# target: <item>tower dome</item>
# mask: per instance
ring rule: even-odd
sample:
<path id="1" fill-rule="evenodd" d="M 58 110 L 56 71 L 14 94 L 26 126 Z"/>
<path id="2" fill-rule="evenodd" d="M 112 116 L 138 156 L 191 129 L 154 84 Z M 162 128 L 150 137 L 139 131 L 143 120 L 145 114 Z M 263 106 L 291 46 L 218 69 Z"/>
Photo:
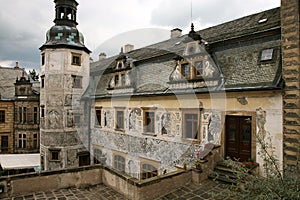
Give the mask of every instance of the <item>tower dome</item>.
<path id="1" fill-rule="evenodd" d="M 78 31 L 76 27 L 78 24 L 76 21 L 77 9 L 78 3 L 74 0 L 55 0 L 55 12 L 56 12 L 54 21 L 55 25 L 50 28 L 46 35 L 46 43 L 39 49 L 42 50 L 45 48 L 64 48 L 64 47 L 83 50 L 89 53 L 91 52 L 85 47 L 83 35 Z"/>

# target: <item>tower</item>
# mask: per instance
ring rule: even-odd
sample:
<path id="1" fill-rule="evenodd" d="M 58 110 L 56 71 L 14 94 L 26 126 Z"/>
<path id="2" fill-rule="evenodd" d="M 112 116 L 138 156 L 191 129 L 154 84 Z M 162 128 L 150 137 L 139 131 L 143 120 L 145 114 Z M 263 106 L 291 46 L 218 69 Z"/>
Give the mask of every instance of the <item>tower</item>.
<path id="1" fill-rule="evenodd" d="M 55 25 L 46 33 L 46 42 L 40 47 L 41 53 L 41 88 L 40 95 L 41 125 L 40 129 L 41 139 L 41 165 L 44 170 L 48 170 L 72 167 L 80 166 L 89 164 L 89 155 L 86 149 L 85 136 L 81 133 L 81 126 L 84 122 L 83 117 L 83 110 L 80 99 L 88 85 L 89 79 L 89 57 L 90 51 L 85 47 L 83 35 L 77 29 L 76 15 L 78 3 L 74 0 L 54 0 L 55 6 Z"/>

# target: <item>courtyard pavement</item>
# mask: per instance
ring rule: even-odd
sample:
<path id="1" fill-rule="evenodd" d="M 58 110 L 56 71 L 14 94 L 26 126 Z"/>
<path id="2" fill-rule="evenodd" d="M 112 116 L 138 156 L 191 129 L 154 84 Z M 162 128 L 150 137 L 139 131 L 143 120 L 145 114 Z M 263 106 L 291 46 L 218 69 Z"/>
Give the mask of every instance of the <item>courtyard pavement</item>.
<path id="1" fill-rule="evenodd" d="M 77 188 L 63 189 L 55 191 L 41 192 L 37 192 L 33 194 L 24 195 L 11 198 L 14 200 L 126 200 L 126 198 L 122 195 L 108 187 L 102 184 L 84 189 Z M 228 185 L 223 184 L 215 182 L 211 180 L 206 180 L 200 184 L 196 184 L 190 183 L 185 186 L 175 190 L 164 196 L 158 198 L 155 200 L 192 200 L 213 199 L 217 199 L 210 194 L 214 193 L 217 194 L 223 191 Z M 12 200 L 8 198 L 4 200 Z M 225 197 L 220 199 L 225 200 Z"/>

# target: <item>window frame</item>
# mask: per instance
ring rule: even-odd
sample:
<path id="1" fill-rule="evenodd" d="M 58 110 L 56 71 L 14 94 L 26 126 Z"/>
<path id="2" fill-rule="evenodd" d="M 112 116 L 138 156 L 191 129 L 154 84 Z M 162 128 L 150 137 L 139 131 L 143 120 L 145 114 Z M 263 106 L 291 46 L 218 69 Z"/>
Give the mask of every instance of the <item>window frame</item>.
<path id="1" fill-rule="evenodd" d="M 113 168 L 119 172 L 124 173 L 125 173 L 126 169 L 126 157 L 122 155 L 118 154 L 113 154 Z"/>
<path id="2" fill-rule="evenodd" d="M 34 134 L 33 135 L 33 148 L 35 149 L 39 148 L 39 146 L 38 143 L 39 145 L 38 140 L 38 134 L 36 133 Z"/>
<path id="3" fill-rule="evenodd" d="M 0 123 L 5 123 L 6 121 L 6 114 L 5 110 L 0 110 Z"/>
<path id="4" fill-rule="evenodd" d="M 9 136 L 7 135 L 2 135 L 1 138 L 1 152 L 8 152 L 9 148 Z M 7 139 L 5 139 L 7 146 L 5 147 L 3 147 L 3 143 L 5 137 Z"/>
<path id="5" fill-rule="evenodd" d="M 19 133 L 18 136 L 18 149 L 27 149 L 27 134 L 25 133 Z"/>
<path id="6" fill-rule="evenodd" d="M 39 110 L 38 112 L 38 107 L 34 107 L 33 109 L 34 111 L 33 115 L 34 114 L 33 118 L 33 122 L 34 124 L 38 124 L 39 121 L 38 116 Z"/>
<path id="7" fill-rule="evenodd" d="M 201 117 L 200 109 L 198 108 L 192 108 L 188 109 L 183 109 L 182 112 L 182 138 L 186 140 L 200 141 L 200 115 Z M 187 136 L 191 134 L 190 133 L 187 133 L 187 123 L 192 123 L 192 130 L 196 127 L 196 136 L 194 132 L 195 131 L 192 131 L 191 135 L 191 137 L 189 137 Z M 192 120 L 191 122 L 187 122 L 187 115 L 197 115 L 197 118 L 196 125 L 194 119 L 190 119 Z"/>
<path id="8" fill-rule="evenodd" d="M 41 88 L 45 88 L 45 75 L 42 75 L 41 78 Z"/>
<path id="9" fill-rule="evenodd" d="M 159 161 L 151 160 L 147 158 L 140 157 L 140 180 L 144 180 L 146 179 L 155 177 L 160 175 L 159 171 L 160 163 Z M 150 169 L 154 169 L 156 170 L 151 170 L 150 172 L 148 167 L 150 167 Z"/>
<path id="10" fill-rule="evenodd" d="M 155 107 L 151 108 L 142 108 L 143 110 L 143 130 L 144 134 L 152 135 L 156 135 L 156 128 L 155 124 L 156 112 L 155 112 L 157 108 Z M 151 113 L 153 113 L 153 117 L 151 117 L 149 118 L 149 115 L 147 115 Z M 148 119 L 154 122 L 152 122 L 148 123 Z M 149 124 L 151 125 L 149 128 Z"/>
<path id="11" fill-rule="evenodd" d="M 82 87 L 82 81 L 83 77 L 82 76 L 72 75 L 72 88 L 79 89 L 83 88 Z"/>
<path id="12" fill-rule="evenodd" d="M 102 125 L 102 121 L 101 123 L 102 117 L 102 107 L 95 107 L 95 126 L 101 127 Z"/>
<path id="13" fill-rule="evenodd" d="M 49 161 L 58 162 L 61 160 L 60 154 L 61 150 L 59 149 L 49 149 L 49 155 L 50 153 L 49 157 Z"/>
<path id="14" fill-rule="evenodd" d="M 41 65 L 44 66 L 45 64 L 45 53 L 42 53 L 41 56 Z"/>
<path id="15" fill-rule="evenodd" d="M 81 54 L 76 53 L 72 53 L 71 59 L 71 63 L 72 65 L 81 66 Z"/>
<path id="16" fill-rule="evenodd" d="M 124 132 L 125 128 L 125 107 L 115 107 L 115 130 Z M 120 125 L 122 126 L 119 126 Z"/>

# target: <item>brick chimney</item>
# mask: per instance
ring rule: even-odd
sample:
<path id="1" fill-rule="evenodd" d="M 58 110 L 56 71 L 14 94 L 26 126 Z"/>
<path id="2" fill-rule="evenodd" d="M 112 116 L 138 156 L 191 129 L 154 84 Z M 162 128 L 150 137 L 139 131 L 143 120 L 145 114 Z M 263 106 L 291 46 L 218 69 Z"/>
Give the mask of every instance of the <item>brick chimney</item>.
<path id="1" fill-rule="evenodd" d="M 103 52 L 102 51 L 99 55 L 99 60 L 102 60 L 106 59 L 106 54 Z"/>
<path id="2" fill-rule="evenodd" d="M 16 64 L 14 68 L 17 69 L 19 69 L 19 63 L 17 61 Z"/>
<path id="3" fill-rule="evenodd" d="M 130 52 L 130 51 L 134 50 L 134 45 L 129 44 L 125 44 L 127 45 L 124 45 L 124 53 Z"/>
<path id="4" fill-rule="evenodd" d="M 300 170 L 300 100 L 300 96 L 299 91 L 300 87 L 299 83 L 300 79 L 300 39 L 299 16 L 299 0 L 281 0 L 281 22 L 282 44 L 282 72 L 285 83 L 283 98 L 283 146 L 284 144 L 283 157 L 284 165 L 296 167 Z"/>
<path id="5" fill-rule="evenodd" d="M 176 38 L 181 36 L 182 34 L 182 30 L 178 28 L 174 28 L 176 29 L 172 29 L 171 32 L 171 38 Z"/>

